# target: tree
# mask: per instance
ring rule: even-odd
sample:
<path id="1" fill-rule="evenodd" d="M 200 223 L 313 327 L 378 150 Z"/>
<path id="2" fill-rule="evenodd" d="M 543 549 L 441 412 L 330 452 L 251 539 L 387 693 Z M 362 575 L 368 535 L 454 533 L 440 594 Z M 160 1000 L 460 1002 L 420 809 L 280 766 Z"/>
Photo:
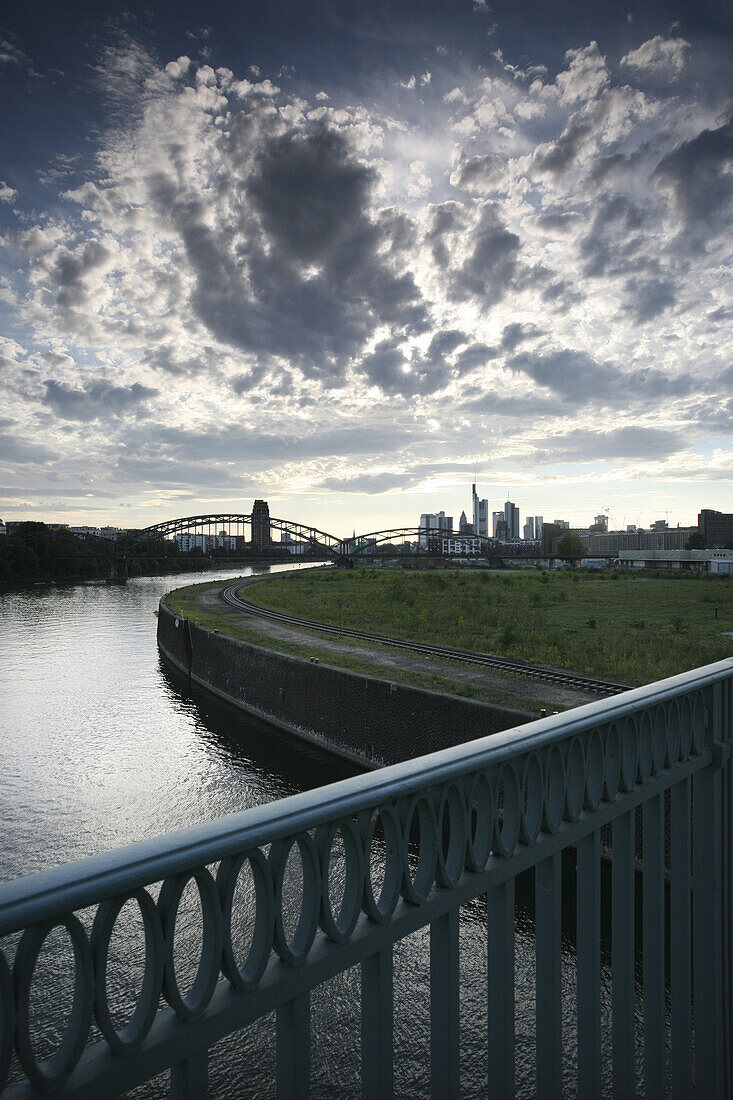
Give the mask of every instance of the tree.
<path id="1" fill-rule="evenodd" d="M 558 542 L 557 554 L 560 559 L 573 562 L 578 560 L 587 554 L 587 549 L 581 538 L 577 535 L 571 532 L 566 532 Z"/>
<path id="2" fill-rule="evenodd" d="M 690 550 L 702 550 L 707 549 L 707 544 L 702 532 L 698 531 L 692 532 L 686 544 L 685 549 Z"/>

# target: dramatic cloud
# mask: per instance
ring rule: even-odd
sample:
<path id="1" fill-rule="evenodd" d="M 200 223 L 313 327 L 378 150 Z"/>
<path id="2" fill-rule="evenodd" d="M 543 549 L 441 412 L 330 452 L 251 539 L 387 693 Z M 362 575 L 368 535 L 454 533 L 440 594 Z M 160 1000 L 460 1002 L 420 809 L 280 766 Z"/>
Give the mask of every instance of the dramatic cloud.
<path id="1" fill-rule="evenodd" d="M 620 492 L 638 492 L 645 459 L 665 471 L 684 443 L 689 496 L 726 464 L 711 457 L 730 428 L 730 218 L 733 195 L 733 100 L 716 44 L 686 27 L 632 23 L 591 35 L 573 18 L 550 45 L 529 33 L 520 49 L 498 15 L 486 50 L 487 20 L 467 2 L 462 16 L 422 29 L 419 43 L 395 15 L 387 34 L 375 9 L 361 25 L 364 68 L 325 47 L 313 51 L 313 68 L 299 66 L 283 40 L 281 65 L 268 72 L 257 50 L 222 61 L 216 27 L 196 31 L 163 57 L 134 37 L 132 22 L 114 42 L 103 36 L 84 72 L 96 112 L 76 145 L 63 136 L 30 167 L 8 166 L 0 186 L 0 306 L 8 323 L 0 357 L 5 398 L 2 459 L 7 504 L 40 493 L 43 464 L 53 462 L 54 488 L 76 501 L 80 487 L 139 509 L 182 492 L 205 503 L 263 493 L 327 509 L 331 494 L 345 491 L 399 508 L 399 490 L 416 491 L 430 511 L 435 494 L 473 475 L 505 488 L 517 483 L 537 492 L 568 477 L 567 464 L 612 460 Z M 0 64 L 24 96 L 35 53 L 28 42 L 9 38 L 0 44 Z M 391 35 L 400 35 L 404 54 L 382 55 Z"/>

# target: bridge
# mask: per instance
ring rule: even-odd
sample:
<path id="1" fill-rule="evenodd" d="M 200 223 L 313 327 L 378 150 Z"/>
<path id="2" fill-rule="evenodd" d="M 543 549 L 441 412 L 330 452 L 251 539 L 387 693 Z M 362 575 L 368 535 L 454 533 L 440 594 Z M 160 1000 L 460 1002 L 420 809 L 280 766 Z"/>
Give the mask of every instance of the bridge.
<path id="1" fill-rule="evenodd" d="M 528 1085 L 517 1071 L 516 997 L 515 974 L 515 883 L 521 874 L 534 880 L 534 1022 L 530 1073 L 544 1096 L 560 1098 L 568 1088 L 582 1097 L 674 1096 L 731 1099 L 733 1083 L 733 660 L 727 660 L 476 741 L 87 859 L 0 885 L 0 1088 L 13 1100 L 49 1093 L 75 1098 L 119 1095 L 169 1070 L 172 1097 L 206 1097 L 210 1047 L 275 1011 L 274 1075 L 278 1098 L 307 1097 L 311 1075 L 311 990 L 358 966 L 362 1095 L 389 1098 L 394 1092 L 393 946 L 420 928 L 429 929 L 430 963 L 423 993 L 430 1010 L 430 1094 L 438 1099 L 459 1096 L 461 1030 L 459 909 L 477 898 L 487 929 L 484 1037 L 491 1094 L 506 1098 Z M 124 907 L 138 909 L 145 934 L 138 938 L 139 983 L 133 1010 L 121 1018 L 110 945 Z M 40 953 L 50 934 L 66 936 L 71 946 L 61 965 L 74 988 L 73 999 L 40 993 L 33 979 Z M 575 914 L 573 1038 L 568 1044 L 563 918 Z M 602 911 L 610 914 L 610 1006 L 601 1003 Z M 198 892 L 194 934 L 188 937 L 178 907 L 191 884 Z M 53 1053 L 39 1054 L 38 1043 L 57 1032 L 60 1012 L 69 1023 Z M 601 845 L 611 855 L 611 900 L 601 875 Z M 194 942 L 196 974 L 189 985 L 181 977 Z"/>

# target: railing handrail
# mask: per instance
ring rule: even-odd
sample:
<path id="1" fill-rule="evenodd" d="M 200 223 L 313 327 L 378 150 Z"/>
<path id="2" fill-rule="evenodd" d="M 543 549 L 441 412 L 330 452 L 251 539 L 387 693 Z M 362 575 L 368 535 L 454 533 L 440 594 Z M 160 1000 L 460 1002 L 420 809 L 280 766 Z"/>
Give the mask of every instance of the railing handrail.
<path id="1" fill-rule="evenodd" d="M 732 674 L 733 657 L 611 697 L 440 751 L 225 816 L 210 822 L 185 828 L 0 884 L 0 936 L 55 916 L 84 907 L 226 857 L 388 802 L 417 790 L 454 779 L 473 770 L 494 765 L 522 752 L 566 740 L 600 723 L 614 723 L 635 712 L 639 705 L 654 706 L 678 695 L 711 686 Z"/>

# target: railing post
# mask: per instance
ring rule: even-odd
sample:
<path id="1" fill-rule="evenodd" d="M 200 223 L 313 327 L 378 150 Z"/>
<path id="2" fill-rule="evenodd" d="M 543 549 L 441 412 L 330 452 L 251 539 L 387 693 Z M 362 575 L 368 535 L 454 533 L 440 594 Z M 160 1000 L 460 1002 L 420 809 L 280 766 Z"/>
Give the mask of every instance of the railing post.
<path id="1" fill-rule="evenodd" d="M 488 947 L 488 1069 L 492 1097 L 496 1100 L 504 1100 L 514 1095 L 515 1081 L 515 948 L 514 934 L 515 892 L 514 878 L 510 878 L 489 891 L 487 895 Z"/>
<path id="2" fill-rule="evenodd" d="M 278 1006 L 276 1013 L 276 1083 L 278 1100 L 308 1098 L 310 1091 L 310 994 L 306 992 Z"/>
<path id="3" fill-rule="evenodd" d="M 207 1095 L 208 1061 L 208 1052 L 204 1051 L 171 1066 L 170 1093 L 172 1100 L 203 1100 Z"/>
<path id="4" fill-rule="evenodd" d="M 536 865 L 535 876 L 536 979 L 536 1040 L 538 1093 L 547 1098 L 562 1096 L 562 1009 L 561 964 L 562 856 L 559 851 Z"/>
<path id="5" fill-rule="evenodd" d="M 691 904 L 691 783 L 688 777 L 675 785 L 670 791 L 670 940 L 671 1060 L 672 1094 L 675 1099 L 690 1096 L 693 1090 L 692 1071 Z"/>
<path id="6" fill-rule="evenodd" d="M 696 774 L 693 782 L 693 953 L 695 1045 L 695 1079 L 697 1095 L 712 1098 L 724 1097 L 727 1092 L 723 1078 L 724 1051 L 723 1042 L 729 1045 L 730 1039 L 722 1033 L 722 886 L 720 881 L 721 861 L 721 767 L 716 764 L 715 739 L 719 735 L 721 714 L 718 704 L 713 717 L 713 763 Z M 716 703 L 720 695 L 716 691 Z"/>
<path id="7" fill-rule="evenodd" d="M 430 924 L 430 985 L 431 1007 L 431 1099 L 458 1100 L 460 1089 L 460 1060 L 459 931 L 459 909 L 455 908 Z"/>
<path id="8" fill-rule="evenodd" d="M 650 1099 L 666 1096 L 665 990 L 664 960 L 665 956 L 664 869 L 664 795 L 657 795 L 644 803 L 643 812 L 643 995 L 644 1017 L 644 1095 Z"/>
<path id="9" fill-rule="evenodd" d="M 633 1096 L 636 1092 L 635 1057 L 635 810 L 614 819 L 612 830 L 612 1063 L 613 1096 L 621 1098 Z"/>
<path id="10" fill-rule="evenodd" d="M 578 841 L 577 848 L 577 981 L 578 1095 L 581 1099 L 601 1096 L 601 1029 L 600 1006 L 600 830 L 596 830 Z"/>
<path id="11" fill-rule="evenodd" d="M 361 1049 L 362 1053 L 362 1094 L 365 1099 L 389 1100 L 393 1095 L 393 954 L 391 945 L 364 960 L 361 965 L 362 999 Z"/>

